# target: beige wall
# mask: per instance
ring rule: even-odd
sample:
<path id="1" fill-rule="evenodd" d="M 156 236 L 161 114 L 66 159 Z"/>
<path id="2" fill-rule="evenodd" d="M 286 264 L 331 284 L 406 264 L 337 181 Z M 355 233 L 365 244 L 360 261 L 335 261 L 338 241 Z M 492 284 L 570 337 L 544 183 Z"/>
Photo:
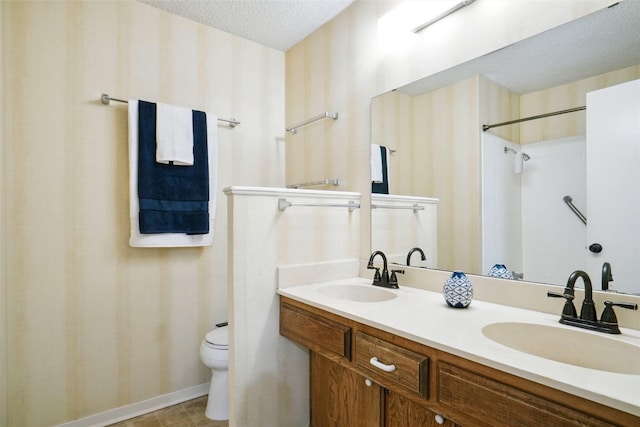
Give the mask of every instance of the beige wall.
<path id="1" fill-rule="evenodd" d="M 50 426 L 208 382 L 210 374 L 197 356 L 200 342 L 213 324 L 227 319 L 227 210 L 222 188 L 233 184 L 279 186 L 284 184 L 284 54 L 136 2 L 1 2 L 3 54 L 2 175 L 3 237 L 2 304 L 2 328 L 8 330 L 0 374 L 7 395 L 0 426 Z M 126 105 L 103 106 L 98 99 L 103 91 L 119 98 L 138 98 L 193 107 L 224 118 L 235 117 L 243 123 L 235 129 L 218 126 L 219 146 L 217 222 L 213 247 L 174 249 L 135 249 L 128 246 L 128 174 Z"/>
<path id="2" fill-rule="evenodd" d="M 6 248 L 8 245 L 5 236 L 5 190 L 0 191 L 0 415 L 0 424 L 6 424 L 5 415 L 7 412 L 7 369 L 8 367 L 6 358 L 7 350 L 6 344 L 7 321 L 6 278 Z M 5 188 L 4 148 L 6 137 L 4 122 L 4 113 L 5 103 L 0 101 L 0 190 Z M 5 72 L 5 68 L 7 63 L 4 51 L 4 40 L 3 31 L 0 31 L 0 93 L 4 94 L 5 86 L 4 78 Z M 3 22 L 4 8 L 0 6 L 0 22 Z"/>
<path id="3" fill-rule="evenodd" d="M 520 96 L 520 117 L 528 117 L 546 113 L 584 106 L 586 105 L 586 94 L 589 92 L 640 78 L 640 65 L 634 66 L 555 87 L 525 94 Z M 580 111 L 528 122 L 520 123 L 520 139 L 522 144 L 586 134 L 586 111 Z"/>
<path id="4" fill-rule="evenodd" d="M 419 178 L 413 181 L 421 181 L 423 188 L 418 195 L 439 198 L 440 202 L 438 209 L 438 254 L 439 268 L 469 271 L 480 262 L 479 242 L 480 226 L 480 216 L 467 214 L 480 210 L 480 194 L 476 184 L 480 181 L 480 147 L 477 129 L 478 118 L 478 89 L 479 79 L 474 77 L 415 98 L 413 102 L 413 123 L 415 140 L 430 141 L 423 154 L 406 146 L 403 150 L 410 159 L 411 170 L 419 171 Z M 396 170 L 404 170 L 404 165 L 397 163 L 391 166 Z"/>

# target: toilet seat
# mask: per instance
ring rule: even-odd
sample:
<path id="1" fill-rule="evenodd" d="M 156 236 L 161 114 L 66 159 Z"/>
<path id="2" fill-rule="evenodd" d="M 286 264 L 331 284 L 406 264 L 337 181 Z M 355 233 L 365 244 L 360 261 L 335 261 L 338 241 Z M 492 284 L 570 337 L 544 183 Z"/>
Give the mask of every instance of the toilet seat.
<path id="1" fill-rule="evenodd" d="M 217 328 L 207 333 L 205 339 L 206 343 L 213 348 L 228 349 L 228 326 L 222 326 L 224 327 Z"/>

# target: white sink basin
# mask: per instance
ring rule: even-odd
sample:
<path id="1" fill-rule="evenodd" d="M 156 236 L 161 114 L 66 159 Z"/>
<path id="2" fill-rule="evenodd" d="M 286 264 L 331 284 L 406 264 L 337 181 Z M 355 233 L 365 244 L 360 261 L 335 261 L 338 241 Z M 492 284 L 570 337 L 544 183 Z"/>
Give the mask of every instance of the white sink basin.
<path id="1" fill-rule="evenodd" d="M 610 336 L 553 326 L 529 323 L 504 322 L 490 324 L 484 327 L 482 331 L 485 336 L 498 343 L 519 351 L 540 357 L 577 366 L 615 373 L 640 375 L 640 346 L 611 338 Z"/>
<path id="2" fill-rule="evenodd" d="M 396 294 L 388 290 L 370 285 L 342 284 L 338 284 L 334 285 L 331 285 L 320 288 L 317 291 L 323 295 L 335 298 L 358 302 L 378 302 L 387 301 L 396 298 Z"/>

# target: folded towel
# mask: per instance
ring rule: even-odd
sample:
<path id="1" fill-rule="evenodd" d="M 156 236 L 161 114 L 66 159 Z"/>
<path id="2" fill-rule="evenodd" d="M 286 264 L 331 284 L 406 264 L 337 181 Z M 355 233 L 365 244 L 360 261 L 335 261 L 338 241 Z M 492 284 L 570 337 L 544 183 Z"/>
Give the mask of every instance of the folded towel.
<path id="1" fill-rule="evenodd" d="M 194 162 L 193 132 L 192 111 L 189 109 L 167 104 L 158 103 L 156 111 L 156 149 L 155 158 L 158 163 L 176 165 L 191 166 Z"/>
<path id="2" fill-rule="evenodd" d="M 203 234 L 170 233 L 150 234 L 141 234 L 139 221 L 140 203 L 138 192 L 138 160 L 139 156 L 138 147 L 138 100 L 129 100 L 129 163 L 130 175 L 129 179 L 130 199 L 130 235 L 129 244 L 133 247 L 181 247 L 204 246 L 213 245 L 213 232 L 215 223 L 217 176 L 216 171 L 217 165 L 217 126 L 206 127 L 207 137 L 208 165 L 208 185 L 210 192 L 208 205 L 209 217 L 209 233 Z M 217 123 L 215 116 L 209 115 L 209 123 Z M 179 167 L 179 169 L 193 169 Z"/>
<path id="3" fill-rule="evenodd" d="M 382 183 L 383 181 L 382 165 L 381 150 L 379 145 L 375 144 L 371 144 L 371 182 L 376 183 Z"/>
<path id="4" fill-rule="evenodd" d="M 388 168 L 388 151 L 386 147 L 380 145 L 380 154 L 381 158 L 382 170 L 382 182 L 380 183 L 372 182 L 371 193 L 385 194 L 389 194 Z"/>

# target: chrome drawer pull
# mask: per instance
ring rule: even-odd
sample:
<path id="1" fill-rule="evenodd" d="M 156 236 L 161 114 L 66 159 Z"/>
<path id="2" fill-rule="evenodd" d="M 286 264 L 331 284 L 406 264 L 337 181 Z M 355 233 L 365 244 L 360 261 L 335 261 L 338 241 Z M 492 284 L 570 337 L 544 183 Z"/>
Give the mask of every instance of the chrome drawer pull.
<path id="1" fill-rule="evenodd" d="M 395 371 L 396 368 L 394 364 L 389 365 L 382 363 L 378 361 L 377 357 L 372 357 L 370 360 L 370 364 L 386 372 L 391 372 Z"/>

